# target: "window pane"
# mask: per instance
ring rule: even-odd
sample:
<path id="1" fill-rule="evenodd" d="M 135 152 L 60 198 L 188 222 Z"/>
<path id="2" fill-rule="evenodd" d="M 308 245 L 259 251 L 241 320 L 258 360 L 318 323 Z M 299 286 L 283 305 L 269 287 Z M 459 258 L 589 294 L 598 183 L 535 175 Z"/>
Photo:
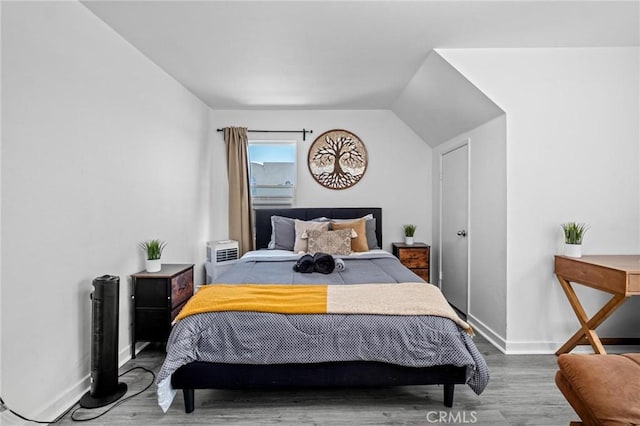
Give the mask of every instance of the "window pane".
<path id="1" fill-rule="evenodd" d="M 250 182 L 253 207 L 284 205 L 282 206 L 292 206 L 294 202 L 294 192 L 296 176 L 296 141 L 249 141 Z"/>

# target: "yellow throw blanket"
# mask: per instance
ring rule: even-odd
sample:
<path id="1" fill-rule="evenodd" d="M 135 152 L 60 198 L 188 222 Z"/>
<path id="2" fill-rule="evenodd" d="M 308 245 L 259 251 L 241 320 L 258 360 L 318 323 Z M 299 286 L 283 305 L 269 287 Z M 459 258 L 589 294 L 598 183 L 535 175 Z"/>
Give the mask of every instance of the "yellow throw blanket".
<path id="1" fill-rule="evenodd" d="M 235 311 L 246 311 L 291 314 L 370 314 L 393 315 L 433 315 L 451 319 L 473 336 L 472 328 L 458 316 L 448 303 L 438 288 L 432 285 L 423 283 L 395 283 L 389 284 L 319 285 L 246 284 L 218 284 L 203 286 L 187 303 L 178 315 L 176 321 L 191 315 L 208 312 Z"/>

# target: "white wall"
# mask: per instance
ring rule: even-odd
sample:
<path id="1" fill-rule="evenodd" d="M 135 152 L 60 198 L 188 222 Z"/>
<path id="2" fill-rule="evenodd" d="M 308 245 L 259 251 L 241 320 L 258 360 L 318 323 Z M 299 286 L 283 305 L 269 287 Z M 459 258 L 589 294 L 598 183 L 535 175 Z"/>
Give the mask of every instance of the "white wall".
<path id="1" fill-rule="evenodd" d="M 506 262 L 506 116 L 502 115 L 474 129 L 464 133 L 436 147 L 433 154 L 433 181 L 434 241 L 432 255 L 432 277 L 438 277 L 440 253 L 440 184 L 439 179 L 442 155 L 463 143 L 468 143 L 469 151 L 469 215 L 468 238 L 469 268 L 468 273 L 469 283 L 469 301 L 468 320 L 476 330 L 481 333 L 497 346 L 504 349 L 507 329 Z"/>
<path id="2" fill-rule="evenodd" d="M 405 223 L 417 223 L 416 240 L 431 243 L 431 177 L 432 171 L 431 148 L 389 110 L 332 111 L 319 110 L 253 111 L 216 110 L 213 114 L 212 129 L 230 126 L 243 126 L 254 129 L 292 130 L 305 128 L 314 130 L 303 143 L 301 134 L 248 134 L 258 139 L 298 139 L 297 159 L 298 163 L 296 198 L 296 205 L 300 207 L 354 207 L 383 207 L 383 244 L 385 249 L 391 250 L 391 242 L 403 240 L 401 226 Z M 367 148 L 369 163 L 364 177 L 358 184 L 345 190 L 329 190 L 316 183 L 308 171 L 307 164 L 308 149 L 316 137 L 324 132 L 336 128 L 346 129 L 358 135 Z M 217 133 L 219 141 L 214 141 L 214 190 L 216 200 L 212 200 L 212 239 L 227 238 L 227 214 L 226 163 L 222 133 Z"/>
<path id="3" fill-rule="evenodd" d="M 2 86 L 0 83 L 0 376 L 2 373 L 2 333 L 2 296 L 2 246 L 1 242 L 2 230 L 2 191 L 1 178 L 3 174 L 2 159 L 2 136 L 3 132 L 2 127 L 2 106 L 3 102 L 1 101 L 2 97 Z M 2 23 L 3 9 L 2 3 L 0 0 L 0 45 L 3 46 L 1 24 Z M 2 74 L 2 67 L 0 66 L 0 82 L 3 81 Z M 0 378 L 0 395 L 2 395 L 2 381 Z M 2 415 L 0 412 L 0 422 L 2 419 Z M 0 47 L 0 53 L 3 48 Z M 1 57 L 0 59 L 0 64 L 1 66 Z"/>
<path id="4" fill-rule="evenodd" d="M 120 276 L 120 315 L 119 346 L 121 362 L 127 359 L 129 347 L 129 274 L 143 269 L 143 256 L 137 245 L 140 240 L 157 237 L 169 242 L 162 259 L 168 263 L 198 263 L 196 281 L 200 283 L 209 223 L 209 109 L 80 4 L 75 2 L 2 2 L 2 260 L 1 282 L 2 396 L 11 408 L 29 417 L 51 419 L 70 406 L 87 389 L 90 366 L 90 297 L 92 279 L 105 273 Z"/>
<path id="5" fill-rule="evenodd" d="M 553 274 L 553 254 L 561 253 L 562 237 L 559 224 L 569 220 L 584 221 L 591 224 L 582 248 L 585 254 L 624 254 L 640 252 L 639 167 L 639 85 L 639 48 L 561 48 L 555 49 L 509 49 L 439 50 L 440 54 L 497 104 L 507 115 L 507 350 L 511 352 L 553 351 L 578 328 L 578 324 Z M 637 335 L 639 300 L 630 300 L 599 329 L 600 334 Z M 604 303 L 606 295 L 581 289 L 588 312 Z"/>

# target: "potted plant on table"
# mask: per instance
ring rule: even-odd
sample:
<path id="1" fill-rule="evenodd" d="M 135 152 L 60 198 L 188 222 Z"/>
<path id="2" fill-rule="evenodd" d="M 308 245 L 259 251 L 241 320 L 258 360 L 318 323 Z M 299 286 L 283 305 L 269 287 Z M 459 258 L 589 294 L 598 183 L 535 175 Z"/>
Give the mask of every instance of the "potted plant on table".
<path id="1" fill-rule="evenodd" d="M 414 236 L 416 228 L 416 225 L 412 224 L 406 224 L 402 226 L 402 227 L 405 239 L 405 244 L 409 245 L 413 245 L 414 243 Z"/>
<path id="2" fill-rule="evenodd" d="M 582 251 L 581 246 L 584 235 L 590 226 L 584 223 L 572 222 L 569 222 L 561 224 L 564 234 L 565 245 L 564 246 L 564 252 L 565 256 L 578 258 L 582 256 Z"/>
<path id="3" fill-rule="evenodd" d="M 145 241 L 139 243 L 139 245 L 144 251 L 146 255 L 146 262 L 145 264 L 147 272 L 159 272 L 161 269 L 161 258 L 162 252 L 165 247 L 167 243 L 158 239 L 153 239 Z"/>

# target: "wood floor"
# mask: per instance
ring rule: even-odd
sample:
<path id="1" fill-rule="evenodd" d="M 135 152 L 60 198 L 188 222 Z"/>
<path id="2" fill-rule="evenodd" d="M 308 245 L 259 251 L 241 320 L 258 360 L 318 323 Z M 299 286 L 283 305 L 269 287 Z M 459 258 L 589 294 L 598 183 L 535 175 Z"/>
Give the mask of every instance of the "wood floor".
<path id="1" fill-rule="evenodd" d="M 473 338 L 487 361 L 491 377 L 488 387 L 479 397 L 467 386 L 456 385 L 453 409 L 446 409 L 442 403 L 442 388 L 438 386 L 412 386 L 369 389 L 287 390 L 196 390 L 196 410 L 185 415 L 181 391 L 166 414 L 157 405 L 155 384 L 142 394 L 116 407 L 111 412 L 86 424 L 98 425 L 260 425 L 424 425 L 433 423 L 448 424 L 505 425 L 568 425 L 570 421 L 579 419 L 554 385 L 554 375 L 557 368 L 555 355 L 503 355 L 480 336 Z M 157 372 L 164 356 L 161 346 L 147 348 L 122 368 L 122 372 L 134 366 L 143 366 Z M 151 375 L 139 369 L 119 379 L 129 385 L 128 395 L 144 388 L 151 380 Z M 79 419 L 99 415 L 105 408 L 92 410 L 80 409 L 74 416 Z M 75 424 L 67 415 L 58 424 L 68 425 Z"/>

